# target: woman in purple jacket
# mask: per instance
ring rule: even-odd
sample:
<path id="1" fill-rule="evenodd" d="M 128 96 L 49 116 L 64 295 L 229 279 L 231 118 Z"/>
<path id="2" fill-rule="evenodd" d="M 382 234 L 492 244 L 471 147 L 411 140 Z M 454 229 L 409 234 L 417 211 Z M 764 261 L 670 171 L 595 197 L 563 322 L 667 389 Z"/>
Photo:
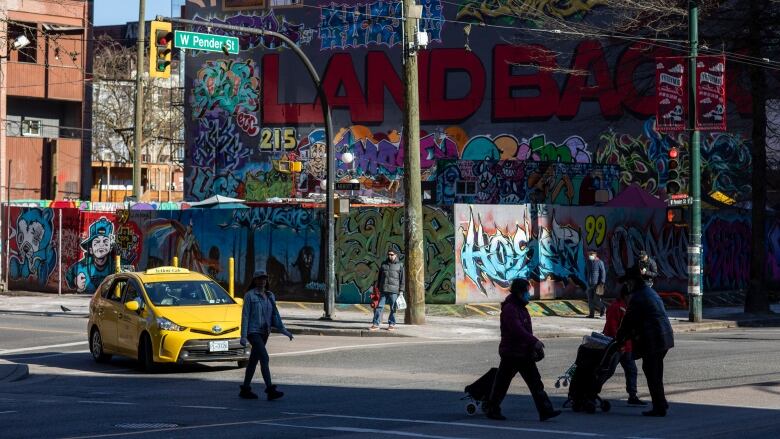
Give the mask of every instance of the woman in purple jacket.
<path id="1" fill-rule="evenodd" d="M 541 420 L 541 422 L 559 415 L 561 411 L 555 410 L 544 388 L 536 363 L 544 357 L 544 344 L 533 335 L 531 319 L 526 307 L 531 298 L 530 285 L 527 280 L 518 278 L 513 281 L 510 288 L 510 293 L 502 304 L 500 328 L 501 328 L 501 341 L 499 346 L 500 364 L 496 375 L 491 394 L 485 406 L 487 418 L 501 420 L 507 419 L 502 415 L 500 406 L 515 375 L 519 372 L 529 388 Z"/>

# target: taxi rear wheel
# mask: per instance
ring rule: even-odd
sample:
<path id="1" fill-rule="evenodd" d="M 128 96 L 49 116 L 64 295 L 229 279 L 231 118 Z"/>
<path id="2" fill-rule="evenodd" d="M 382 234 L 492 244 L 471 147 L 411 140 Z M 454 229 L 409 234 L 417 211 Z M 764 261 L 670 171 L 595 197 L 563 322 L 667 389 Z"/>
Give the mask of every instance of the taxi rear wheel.
<path id="1" fill-rule="evenodd" d="M 143 334 L 139 343 L 138 354 L 138 362 L 139 368 L 143 371 L 148 372 L 152 372 L 156 369 L 156 364 L 153 358 L 152 345 L 151 340 L 148 334 Z"/>
<path id="2" fill-rule="evenodd" d="M 98 328 L 94 328 L 91 333 L 90 340 L 90 350 L 94 360 L 99 363 L 107 362 L 111 359 L 111 355 L 105 353 L 102 341 L 102 337 Z"/>

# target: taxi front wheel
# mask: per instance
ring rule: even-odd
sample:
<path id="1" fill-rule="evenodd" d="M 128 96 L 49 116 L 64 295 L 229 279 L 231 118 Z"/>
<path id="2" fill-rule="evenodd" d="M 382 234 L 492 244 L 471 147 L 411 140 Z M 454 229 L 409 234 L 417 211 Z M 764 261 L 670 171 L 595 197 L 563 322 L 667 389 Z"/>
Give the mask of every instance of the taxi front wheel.
<path id="1" fill-rule="evenodd" d="M 90 350 L 94 360 L 99 363 L 103 363 L 109 361 L 112 356 L 105 353 L 102 342 L 102 337 L 99 330 L 96 328 L 94 328 L 91 333 L 90 340 Z"/>
<path id="2" fill-rule="evenodd" d="M 153 359 L 152 344 L 151 340 L 148 334 L 143 334 L 139 343 L 138 354 L 138 364 L 140 369 L 145 372 L 154 372 L 156 368 L 156 364 Z"/>

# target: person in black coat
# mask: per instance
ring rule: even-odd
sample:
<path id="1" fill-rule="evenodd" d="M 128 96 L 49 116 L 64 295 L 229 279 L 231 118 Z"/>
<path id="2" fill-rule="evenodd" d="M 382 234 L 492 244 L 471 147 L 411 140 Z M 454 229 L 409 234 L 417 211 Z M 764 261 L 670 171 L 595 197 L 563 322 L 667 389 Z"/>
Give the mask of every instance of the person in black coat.
<path id="1" fill-rule="evenodd" d="M 646 251 L 642 250 L 639 254 L 639 267 L 642 278 L 645 284 L 649 287 L 653 287 L 655 278 L 659 276 L 657 264 L 654 259 L 649 256 Z"/>
<path id="2" fill-rule="evenodd" d="M 625 283 L 631 293 L 626 312 L 615 338 L 619 344 L 623 344 L 626 340 L 632 340 L 634 357 L 643 359 L 642 368 L 646 378 L 651 396 L 653 405 L 652 409 L 642 413 L 646 416 L 662 417 L 666 415 L 668 407 L 664 392 L 663 379 L 664 359 L 667 353 L 674 345 L 673 331 L 661 298 L 651 287 L 647 286 L 640 267 L 632 265 L 619 280 Z"/>

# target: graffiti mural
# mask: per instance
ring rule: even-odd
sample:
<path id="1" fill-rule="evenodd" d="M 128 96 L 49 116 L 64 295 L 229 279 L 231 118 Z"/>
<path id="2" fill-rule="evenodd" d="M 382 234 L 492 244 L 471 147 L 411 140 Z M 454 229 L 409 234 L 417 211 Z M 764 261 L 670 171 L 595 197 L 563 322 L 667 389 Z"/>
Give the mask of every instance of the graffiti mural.
<path id="1" fill-rule="evenodd" d="M 93 293 L 104 278 L 114 272 L 114 267 L 111 258 L 115 243 L 114 225 L 106 216 L 102 217 L 88 225 L 88 237 L 79 243 L 84 256 L 68 268 L 65 277 L 68 287 L 73 289 L 80 293 Z"/>
<path id="2" fill-rule="evenodd" d="M 342 303 L 368 303 L 372 287 L 376 282 L 379 267 L 387 250 L 393 248 L 403 256 L 404 245 L 403 208 L 376 208 L 360 208 L 346 216 L 340 216 L 337 222 L 336 237 L 336 271 L 339 288 L 338 301 Z M 427 303 L 455 303 L 455 293 L 453 281 L 454 275 L 454 239 L 450 215 L 443 209 L 426 207 L 423 211 L 424 237 L 425 241 L 425 278 Z"/>
<path id="3" fill-rule="evenodd" d="M 687 281 L 687 263 L 685 257 L 687 242 L 686 230 L 665 224 L 665 209 L 640 209 L 569 207 L 530 204 L 520 205 L 459 205 L 455 205 L 457 302 L 461 303 L 481 301 L 486 302 L 502 300 L 513 278 L 521 277 L 533 280 L 539 298 L 584 297 L 585 254 L 591 249 L 596 250 L 607 266 L 609 295 L 616 293 L 617 277 L 637 261 L 639 252 L 644 250 L 657 261 L 661 275 L 657 282 L 658 288 L 684 288 Z"/>
<path id="4" fill-rule="evenodd" d="M 193 117 L 200 118 L 210 112 L 217 112 L 222 111 L 230 115 L 242 112 L 253 113 L 259 109 L 260 95 L 260 87 L 259 70 L 253 60 L 228 59 L 216 61 L 207 61 L 199 70 L 193 82 L 191 105 Z"/>
<path id="5" fill-rule="evenodd" d="M 564 19 L 583 16 L 597 6 L 607 4 L 606 0 L 481 0 L 470 0 L 463 3 L 456 17 L 460 19 L 470 19 L 483 23 L 500 19 L 509 24 L 525 19 L 531 21 L 538 20 L 542 17 L 546 16 Z"/>
<path id="6" fill-rule="evenodd" d="M 320 9 L 321 13 L 319 28 L 319 34 L 322 50 L 340 50 L 352 48 L 362 48 L 372 46 L 385 46 L 390 47 L 401 44 L 403 22 L 400 18 L 402 6 L 400 1 L 389 1 L 379 0 L 371 3 L 359 3 L 351 5 L 333 3 Z M 421 20 L 421 30 L 428 32 L 431 41 L 441 42 L 441 31 L 443 23 L 442 8 L 440 0 L 424 0 L 419 3 L 423 6 L 423 14 Z"/>
<path id="7" fill-rule="evenodd" d="M 16 244 L 10 248 L 9 271 L 9 280 L 15 282 L 32 280 L 40 287 L 45 287 L 57 263 L 56 251 L 53 244 L 54 233 L 53 210 L 49 208 L 43 209 L 35 208 L 21 210 L 12 229 L 10 238 Z"/>
<path id="8" fill-rule="evenodd" d="M 198 21 L 211 22 L 258 29 L 263 29 L 276 32 L 286 36 L 297 45 L 307 44 L 311 41 L 314 30 L 305 28 L 303 24 L 295 24 L 287 21 L 285 17 L 276 15 L 272 8 L 266 12 L 259 15 L 255 14 L 239 14 L 223 18 L 205 18 L 196 14 L 192 19 Z M 243 51 L 259 48 L 273 49 L 286 46 L 278 38 L 270 36 L 252 35 L 241 32 L 236 32 L 202 26 L 195 26 L 192 31 L 196 32 L 232 36 L 239 38 L 239 49 Z"/>

